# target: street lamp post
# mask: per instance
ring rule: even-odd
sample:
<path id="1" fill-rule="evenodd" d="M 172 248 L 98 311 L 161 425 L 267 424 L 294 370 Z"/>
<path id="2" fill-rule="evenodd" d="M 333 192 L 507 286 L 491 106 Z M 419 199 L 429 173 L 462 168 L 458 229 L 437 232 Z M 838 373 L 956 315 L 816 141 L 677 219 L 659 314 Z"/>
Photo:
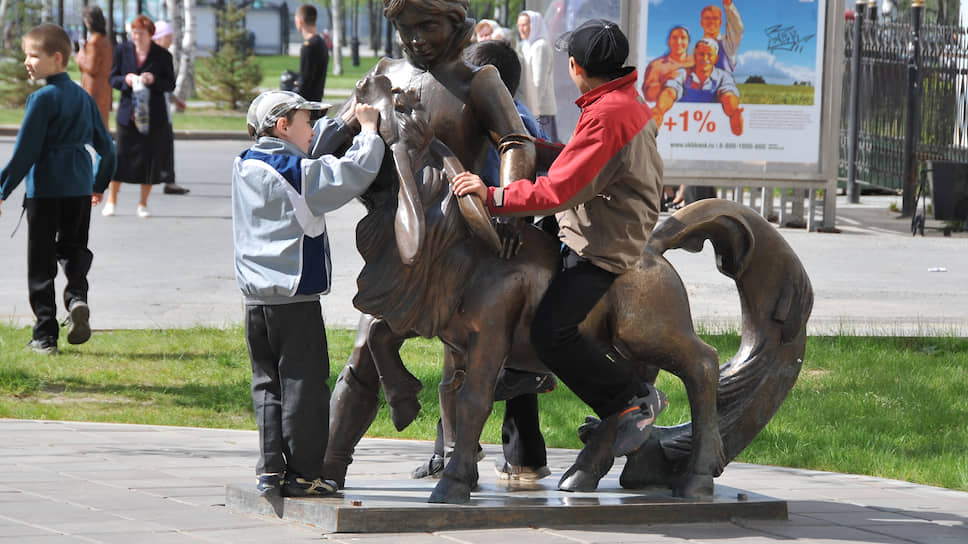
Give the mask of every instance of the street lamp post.
<path id="1" fill-rule="evenodd" d="M 352 25 L 351 52 L 352 66 L 359 66 L 360 64 L 358 26 L 359 11 L 358 0 L 354 0 L 354 6 L 352 20 Z"/>
<path id="2" fill-rule="evenodd" d="M 908 46 L 907 95 L 903 160 L 902 213 L 902 217 L 911 217 L 915 212 L 917 184 L 918 184 L 916 155 L 918 144 L 920 140 L 920 105 L 921 91 L 920 68 L 921 55 L 920 30 L 925 0 L 912 0 L 911 7 L 911 32 Z"/>

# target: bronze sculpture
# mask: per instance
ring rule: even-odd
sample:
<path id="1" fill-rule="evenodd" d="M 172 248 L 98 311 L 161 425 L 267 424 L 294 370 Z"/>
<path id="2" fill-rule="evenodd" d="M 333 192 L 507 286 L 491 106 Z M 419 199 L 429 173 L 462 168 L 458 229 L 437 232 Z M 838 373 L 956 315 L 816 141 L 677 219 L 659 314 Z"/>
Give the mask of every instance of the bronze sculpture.
<path id="1" fill-rule="evenodd" d="M 357 308 L 379 317 L 360 329 L 356 349 L 333 391 L 329 447 L 323 473 L 343 485 L 354 447 L 376 415 L 379 383 L 383 385 L 395 425 L 404 427 L 416 415 L 415 392 L 421 386 L 404 368 L 396 350 L 407 336 L 439 336 L 446 346 L 441 395 L 441 411 L 454 453 L 429 501 L 466 503 L 477 480 L 477 440 L 491 409 L 494 383 L 501 366 L 510 360 L 528 370 L 541 370 L 526 338 L 534 309 L 557 264 L 557 241 L 534 227 L 521 230 L 522 251 L 508 261 L 495 256 L 495 240 L 477 205 L 454 196 L 447 181 L 466 164 L 475 164 L 474 144 L 488 141 L 456 129 L 455 121 L 442 119 L 449 112 L 468 110 L 455 106 L 470 86 L 448 84 L 447 74 L 463 74 L 461 67 L 435 71 L 432 55 L 415 40 L 410 68 L 397 61 L 381 61 L 370 78 L 361 84 L 357 99 L 381 105 L 385 125 L 381 130 L 393 150 L 393 164 L 387 164 L 365 197 L 368 213 L 357 228 L 358 246 L 366 263 L 358 281 Z M 643 379 L 653 382 L 659 370 L 671 371 L 686 384 L 693 422 L 672 428 L 657 428 L 647 445 L 630 456 L 621 480 L 625 488 L 664 483 L 681 496 L 700 497 L 712 494 L 714 477 L 759 433 L 779 407 L 798 375 L 805 343 L 805 327 L 812 305 L 812 288 L 798 259 L 775 229 L 746 207 L 725 201 L 703 201 L 683 209 L 656 230 L 638 267 L 620 277 L 584 323 L 582 332 L 610 347 L 616 362 L 632 365 Z M 661 253 L 675 246 L 698 251 L 706 238 L 713 242 L 720 271 L 736 280 L 744 315 L 743 346 L 733 360 L 719 368 L 717 353 L 695 336 L 683 283 Z M 614 430 L 590 420 L 579 429 L 586 446 L 558 485 L 568 491 L 593 491 L 612 465 L 611 447 Z M 508 120 L 501 177 L 533 168 L 533 152 Z M 429 23 L 425 16 L 407 11 L 406 4 L 395 22 L 400 30 Z M 424 91 L 393 93 L 392 88 L 415 82 Z M 460 0 L 424 0 L 422 4 L 459 5 Z M 444 92 L 450 103 L 427 90 Z M 420 111 L 431 94 L 430 111 Z"/>
<path id="2" fill-rule="evenodd" d="M 620 277 L 583 326 L 583 332 L 610 347 L 616 361 L 634 366 L 642 378 L 653 381 L 659 370 L 667 370 L 684 381 L 692 410 L 691 424 L 657 429 L 645 447 L 631 455 L 621 480 L 624 487 L 669 484 L 679 496 L 700 497 L 712 494 L 714 477 L 756 436 L 782 403 L 798 375 L 806 339 L 805 327 L 812 305 L 812 289 L 802 265 L 775 228 L 750 209 L 727 201 L 709 199 L 682 209 L 656 229 L 637 268 Z M 535 227 L 522 229 L 523 249 L 508 261 L 497 256 L 493 245 L 471 230 L 447 181 L 462 168 L 443 143 L 436 141 L 412 104 L 396 115 L 412 130 L 399 141 L 411 169 L 385 169 L 365 196 L 368 212 L 357 228 L 358 245 L 365 262 L 355 303 L 360 310 L 379 316 L 390 330 L 439 336 L 455 355 L 445 362 L 443 387 L 457 391 L 457 402 L 442 406 L 442 415 L 455 419 L 454 453 L 430 502 L 467 502 L 477 481 L 476 450 L 481 429 L 491 409 L 494 382 L 504 360 L 535 361 L 526 334 L 534 308 L 557 265 L 557 241 Z M 699 251 L 707 238 L 713 242 L 720 271 L 736 280 L 744 315 L 743 345 L 735 358 L 720 369 L 716 352 L 694 334 L 684 285 L 662 254 L 671 247 Z M 587 445 L 559 483 L 560 490 L 593 491 L 612 465 L 611 447 L 614 430 L 590 421 L 580 431 Z M 422 210 L 427 238 L 417 246 L 417 258 L 407 264 L 397 237 L 411 235 L 394 228 L 399 210 L 395 194 L 405 186 L 417 190 L 406 199 Z M 334 401 L 334 412 L 350 417 L 339 401 Z M 371 354 L 378 360 L 387 355 L 381 347 Z M 394 292 L 393 286 L 404 284 L 407 289 Z"/>

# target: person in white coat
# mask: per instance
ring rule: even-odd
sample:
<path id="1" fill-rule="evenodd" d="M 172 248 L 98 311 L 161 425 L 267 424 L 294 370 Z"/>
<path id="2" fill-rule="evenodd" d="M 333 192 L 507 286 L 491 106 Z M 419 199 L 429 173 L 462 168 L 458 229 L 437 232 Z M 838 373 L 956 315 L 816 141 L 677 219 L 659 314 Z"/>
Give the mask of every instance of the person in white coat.
<path id="1" fill-rule="evenodd" d="M 517 27 L 520 39 L 518 48 L 524 70 L 522 75 L 521 90 L 523 100 L 538 121 L 541 127 L 552 141 L 559 141 L 555 120 L 557 107 L 554 89 L 553 68 L 553 47 L 541 14 L 530 9 L 521 12 L 517 20 Z"/>

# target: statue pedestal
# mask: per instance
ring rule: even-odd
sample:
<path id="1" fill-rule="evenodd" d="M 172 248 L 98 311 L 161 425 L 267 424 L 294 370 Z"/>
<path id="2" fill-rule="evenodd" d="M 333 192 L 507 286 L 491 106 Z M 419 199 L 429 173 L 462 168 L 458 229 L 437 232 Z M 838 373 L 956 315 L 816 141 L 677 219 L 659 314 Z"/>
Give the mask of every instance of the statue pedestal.
<path id="1" fill-rule="evenodd" d="M 253 483 L 228 485 L 226 489 L 226 506 L 234 510 L 278 517 L 314 525 L 327 532 L 361 533 L 376 532 L 425 532 L 447 530 L 522 527 L 594 526 L 599 525 L 719 522 L 736 518 L 787 520 L 787 505 L 784 501 L 717 484 L 715 498 L 708 500 L 675 499 L 668 488 L 625 490 L 619 486 L 617 473 L 602 479 L 598 491 L 590 493 L 570 493 L 557 490 L 558 473 L 536 483 L 509 483 L 497 481 L 492 472 L 481 474 L 481 482 L 468 505 L 430 504 L 426 502 L 437 481 L 432 479 L 412 480 L 387 478 L 383 474 L 357 475 L 351 470 L 347 488 L 332 498 L 278 498 L 270 500 L 258 496 Z M 362 468 L 354 463 L 350 469 Z"/>

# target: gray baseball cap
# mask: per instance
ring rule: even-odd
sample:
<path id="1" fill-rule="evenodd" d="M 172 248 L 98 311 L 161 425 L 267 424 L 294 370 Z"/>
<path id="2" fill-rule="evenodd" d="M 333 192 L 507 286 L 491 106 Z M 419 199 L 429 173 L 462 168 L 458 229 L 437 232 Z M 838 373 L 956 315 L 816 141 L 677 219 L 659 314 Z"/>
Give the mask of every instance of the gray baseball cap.
<path id="1" fill-rule="evenodd" d="M 290 91 L 273 90 L 264 92 L 255 98 L 250 104 L 247 114 L 247 126 L 250 137 L 257 138 L 263 135 L 275 126 L 278 120 L 294 110 L 320 111 L 324 113 L 332 106 L 318 102 L 308 101 L 298 94 Z"/>

